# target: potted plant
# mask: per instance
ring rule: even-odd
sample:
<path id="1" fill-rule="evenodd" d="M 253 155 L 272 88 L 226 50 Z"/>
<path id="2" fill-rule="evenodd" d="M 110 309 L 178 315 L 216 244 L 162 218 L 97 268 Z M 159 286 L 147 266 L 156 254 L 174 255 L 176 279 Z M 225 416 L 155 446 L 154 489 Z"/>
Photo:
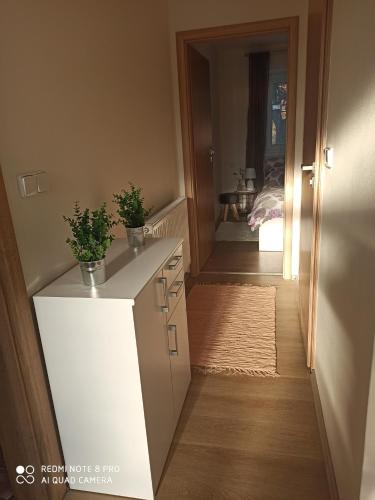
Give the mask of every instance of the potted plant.
<path id="1" fill-rule="evenodd" d="M 79 261 L 83 282 L 89 286 L 95 286 L 104 283 L 106 279 L 105 266 L 105 260 L 106 253 L 114 238 L 110 231 L 117 223 L 112 219 L 112 215 L 107 213 L 106 206 L 104 202 L 99 209 L 91 211 L 87 208 L 82 211 L 78 201 L 75 204 L 73 217 L 69 217 L 63 216 L 64 221 L 68 223 L 72 232 L 73 238 L 67 238 L 66 243 L 71 247 L 74 257 Z"/>
<path id="2" fill-rule="evenodd" d="M 130 187 L 127 191 L 123 189 L 120 193 L 114 195 L 114 201 L 118 206 L 117 212 L 120 216 L 120 220 L 125 226 L 127 233 L 129 245 L 136 247 L 142 246 L 144 243 L 144 231 L 145 219 L 150 213 L 152 209 L 145 209 L 143 205 L 144 199 L 141 195 L 142 189 L 129 182 Z"/>

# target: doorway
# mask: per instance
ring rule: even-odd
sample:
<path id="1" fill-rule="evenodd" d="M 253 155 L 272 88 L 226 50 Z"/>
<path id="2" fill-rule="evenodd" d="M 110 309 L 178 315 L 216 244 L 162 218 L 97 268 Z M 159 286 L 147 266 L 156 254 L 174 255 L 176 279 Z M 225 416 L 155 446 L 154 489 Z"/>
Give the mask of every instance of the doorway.
<path id="1" fill-rule="evenodd" d="M 191 31 L 177 33 L 177 45 L 186 193 L 188 200 L 192 275 L 196 276 L 202 271 L 218 271 L 218 262 L 225 262 L 223 272 L 258 274 L 282 274 L 285 279 L 291 278 L 291 263 L 295 127 L 297 46 L 298 17 Z M 220 116 L 221 128 L 218 124 L 218 107 L 215 103 L 215 89 L 212 84 L 220 59 L 222 78 L 225 59 L 232 52 L 237 60 L 237 65 L 227 69 L 228 76 L 234 68 L 244 77 L 239 90 L 232 98 L 231 116 Z M 264 189 L 276 170 L 284 176 L 280 211 L 275 198 L 271 201 Z M 259 82 L 263 66 L 263 110 L 255 116 L 251 105 L 259 101 L 259 88 L 251 91 Z M 272 216 L 262 221 L 259 215 L 263 211 L 262 194 Z M 223 106 L 231 107 L 230 96 L 223 91 L 217 98 L 222 99 L 221 113 Z M 263 134 L 264 144 L 259 147 Z"/>

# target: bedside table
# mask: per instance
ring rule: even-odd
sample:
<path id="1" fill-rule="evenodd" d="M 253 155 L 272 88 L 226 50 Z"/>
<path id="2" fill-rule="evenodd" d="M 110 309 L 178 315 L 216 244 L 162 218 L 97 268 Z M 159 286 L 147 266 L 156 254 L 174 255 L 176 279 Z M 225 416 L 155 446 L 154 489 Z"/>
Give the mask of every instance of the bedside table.
<path id="1" fill-rule="evenodd" d="M 251 192 L 246 190 L 237 191 L 236 192 L 238 196 L 238 210 L 241 215 L 244 215 L 250 213 L 252 209 L 257 195 L 257 191 L 253 192 Z"/>

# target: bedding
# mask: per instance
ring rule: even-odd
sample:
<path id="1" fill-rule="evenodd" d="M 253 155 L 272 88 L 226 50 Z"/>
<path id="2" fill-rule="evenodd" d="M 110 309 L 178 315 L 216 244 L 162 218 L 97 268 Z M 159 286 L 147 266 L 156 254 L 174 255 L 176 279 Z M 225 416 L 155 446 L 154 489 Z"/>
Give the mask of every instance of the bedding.
<path id="1" fill-rule="evenodd" d="M 248 224 L 252 231 L 258 230 L 261 225 L 270 220 L 278 218 L 283 218 L 284 214 L 284 189 L 285 167 L 285 163 L 283 158 L 270 158 L 265 160 L 264 165 L 264 185 L 261 191 L 255 200 L 253 208 L 251 212 L 248 216 Z"/>
<path id="2" fill-rule="evenodd" d="M 285 168 L 285 162 L 283 158 L 269 158 L 264 160 L 264 166 L 263 170 L 264 174 L 264 184 L 270 186 L 270 185 L 277 186 L 284 186 Z"/>
<path id="3" fill-rule="evenodd" d="M 265 185 L 256 199 L 252 210 L 248 217 L 248 224 L 253 232 L 254 231 L 267 221 L 277 218 L 283 218 L 284 214 L 284 186 L 276 186 L 272 185 Z"/>

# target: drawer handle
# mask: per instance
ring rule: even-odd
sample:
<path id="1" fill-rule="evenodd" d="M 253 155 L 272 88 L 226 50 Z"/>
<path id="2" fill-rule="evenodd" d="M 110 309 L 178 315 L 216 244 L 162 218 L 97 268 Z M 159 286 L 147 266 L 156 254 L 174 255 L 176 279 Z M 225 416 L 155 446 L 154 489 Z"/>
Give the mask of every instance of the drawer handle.
<path id="1" fill-rule="evenodd" d="M 171 270 L 175 270 L 179 264 L 182 258 L 182 256 L 174 256 L 168 264 L 168 269 Z"/>
<path id="2" fill-rule="evenodd" d="M 167 279 L 166 277 L 160 277 L 159 279 L 159 283 L 162 284 L 163 288 L 163 292 L 164 296 L 166 295 Z"/>
<path id="3" fill-rule="evenodd" d="M 172 324 L 168 326 L 168 332 L 169 346 L 169 350 L 170 356 L 178 356 L 177 332 L 177 326 Z"/>
<path id="4" fill-rule="evenodd" d="M 182 289 L 184 282 L 185 281 L 175 281 L 172 286 L 177 286 L 177 289 L 173 291 L 170 290 L 169 292 L 169 296 L 172 297 L 178 297 Z"/>
<path id="5" fill-rule="evenodd" d="M 167 279 L 164 277 L 160 277 L 158 281 L 161 285 L 162 283 L 163 291 L 163 297 L 164 297 L 166 302 L 165 304 L 161 306 L 161 311 L 164 313 L 168 313 L 169 311 L 168 298 L 166 293 L 167 283 Z"/>

